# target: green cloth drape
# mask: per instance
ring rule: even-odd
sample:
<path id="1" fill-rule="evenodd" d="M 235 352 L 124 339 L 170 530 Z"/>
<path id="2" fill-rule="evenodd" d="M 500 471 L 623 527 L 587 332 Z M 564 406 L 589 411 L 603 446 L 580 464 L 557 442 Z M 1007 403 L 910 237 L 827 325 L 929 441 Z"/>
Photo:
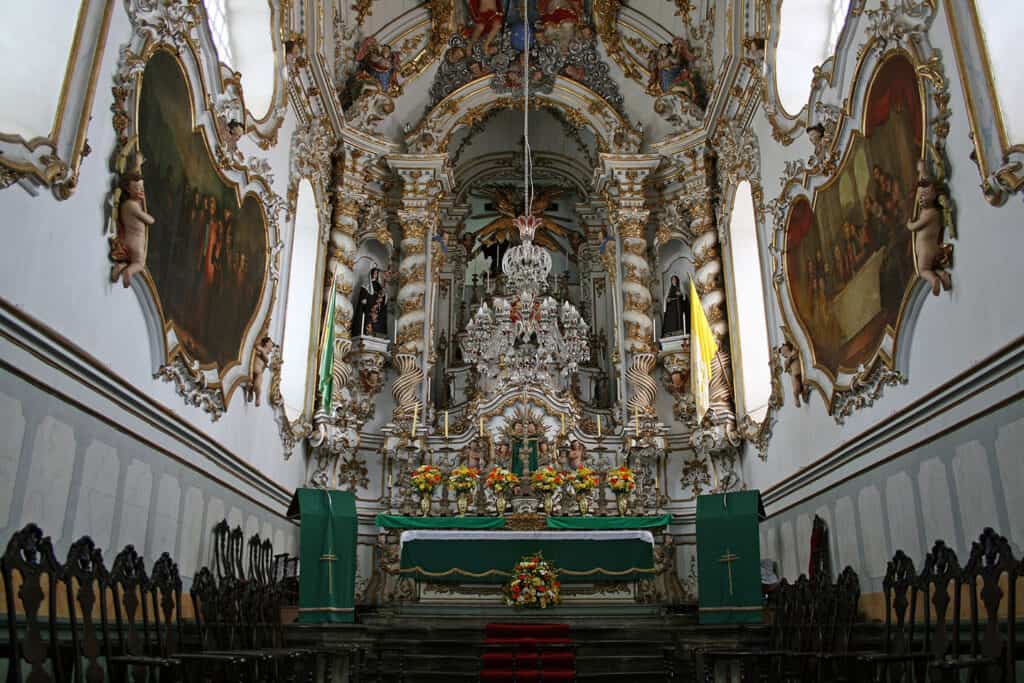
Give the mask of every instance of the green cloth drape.
<path id="1" fill-rule="evenodd" d="M 698 496 L 696 521 L 698 564 L 699 620 L 700 624 L 761 623 L 763 616 L 758 527 L 762 508 L 759 491 L 752 490 L 725 494 Z"/>
<path id="2" fill-rule="evenodd" d="M 607 581 L 624 581 L 653 576 L 655 571 L 651 544 L 638 539 L 594 540 L 530 539 L 443 539 L 433 540 L 422 539 L 404 543 L 401 555 L 401 570 L 403 574 L 422 580 L 434 582 L 483 583 L 505 583 L 515 565 L 524 556 L 539 553 L 556 567 L 561 583 L 585 583 Z"/>
<path id="3" fill-rule="evenodd" d="M 354 493 L 313 489 L 298 489 L 289 508 L 289 517 L 300 517 L 299 623 L 311 624 L 328 623 L 350 623 L 354 621 L 354 588 L 356 569 L 357 520 Z"/>
<path id="4" fill-rule="evenodd" d="M 615 516 L 603 517 L 581 517 L 555 516 L 547 518 L 547 527 L 551 529 L 592 530 L 648 529 L 666 526 L 671 523 L 672 518 L 670 513 L 656 516 L 630 517 Z"/>
<path id="5" fill-rule="evenodd" d="M 402 530 L 413 529 L 476 529 L 483 530 L 504 528 L 506 520 L 502 517 L 483 517 L 477 516 L 455 517 L 415 517 L 385 514 L 377 514 L 375 520 L 376 526 L 381 528 Z"/>
<path id="6" fill-rule="evenodd" d="M 527 476 L 538 468 L 538 441 L 534 438 L 524 442 L 520 440 L 514 440 L 512 444 L 512 460 L 509 467 L 510 471 L 520 477 Z M 520 459 L 520 453 L 525 444 L 529 448 L 528 462 L 528 471 L 524 473 L 522 463 Z"/>

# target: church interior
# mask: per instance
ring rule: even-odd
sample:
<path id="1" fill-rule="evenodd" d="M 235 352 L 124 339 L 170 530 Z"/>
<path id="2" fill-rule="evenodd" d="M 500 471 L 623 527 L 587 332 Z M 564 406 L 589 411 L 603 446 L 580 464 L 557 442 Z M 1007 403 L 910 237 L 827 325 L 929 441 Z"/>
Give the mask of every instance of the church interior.
<path id="1" fill-rule="evenodd" d="M 0 5 L 0 54 L 7 54 L 0 108 L 0 250 L 0 679 L 7 681 L 335 681 L 1024 681 L 1024 305 L 1005 285 L 1024 249 L 1024 74 L 1018 64 L 1024 17 L 1017 3 L 994 0 L 38 0 Z"/>

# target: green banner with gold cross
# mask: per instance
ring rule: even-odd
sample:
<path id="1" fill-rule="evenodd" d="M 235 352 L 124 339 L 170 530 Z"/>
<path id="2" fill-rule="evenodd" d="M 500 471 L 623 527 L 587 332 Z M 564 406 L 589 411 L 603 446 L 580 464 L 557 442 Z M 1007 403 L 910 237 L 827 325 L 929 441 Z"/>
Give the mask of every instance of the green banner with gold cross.
<path id="1" fill-rule="evenodd" d="M 763 617 L 762 589 L 760 571 L 760 548 L 758 527 L 763 513 L 759 490 L 699 496 L 697 502 L 696 530 L 697 536 L 699 608 L 699 624 L 760 623 Z"/>
<path id="2" fill-rule="evenodd" d="M 357 518 L 354 493 L 350 492 L 303 488 L 297 490 L 288 511 L 290 517 L 300 519 L 299 623 L 311 624 L 328 623 L 350 623 L 354 621 L 354 588 L 356 569 Z"/>

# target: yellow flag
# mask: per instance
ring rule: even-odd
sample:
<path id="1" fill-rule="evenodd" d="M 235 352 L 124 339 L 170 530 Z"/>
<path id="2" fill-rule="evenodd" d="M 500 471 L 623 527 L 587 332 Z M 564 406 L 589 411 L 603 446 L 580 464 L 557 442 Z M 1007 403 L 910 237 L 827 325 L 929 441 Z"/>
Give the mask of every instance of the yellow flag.
<path id="1" fill-rule="evenodd" d="M 691 330 L 690 339 L 691 373 L 691 386 L 695 401 L 698 422 L 701 422 L 709 407 L 709 389 L 711 377 L 712 360 L 717 351 L 717 344 L 694 284 L 691 277 L 690 284 Z"/>

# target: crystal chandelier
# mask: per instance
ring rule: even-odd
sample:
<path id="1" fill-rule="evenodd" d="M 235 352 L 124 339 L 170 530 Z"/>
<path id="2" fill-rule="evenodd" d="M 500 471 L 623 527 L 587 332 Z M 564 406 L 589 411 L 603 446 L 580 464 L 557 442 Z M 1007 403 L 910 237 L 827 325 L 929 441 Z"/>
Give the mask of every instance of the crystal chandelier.
<path id="1" fill-rule="evenodd" d="M 529 140 L 529 50 L 525 50 L 524 66 L 524 214 L 514 220 L 522 242 L 507 251 L 502 260 L 507 290 L 516 293 L 509 298 L 495 297 L 490 305 L 484 301 L 467 325 L 462 344 L 464 358 L 475 366 L 484 383 L 483 390 L 499 391 L 511 386 L 533 383 L 556 388 L 575 372 L 580 364 L 589 360 L 588 327 L 576 308 L 568 300 L 560 304 L 550 296 L 541 296 L 552 266 L 551 257 L 547 250 L 533 243 L 533 239 L 542 219 L 532 214 L 533 193 L 532 162 Z"/>

